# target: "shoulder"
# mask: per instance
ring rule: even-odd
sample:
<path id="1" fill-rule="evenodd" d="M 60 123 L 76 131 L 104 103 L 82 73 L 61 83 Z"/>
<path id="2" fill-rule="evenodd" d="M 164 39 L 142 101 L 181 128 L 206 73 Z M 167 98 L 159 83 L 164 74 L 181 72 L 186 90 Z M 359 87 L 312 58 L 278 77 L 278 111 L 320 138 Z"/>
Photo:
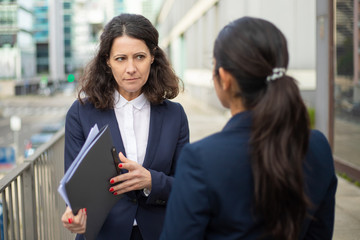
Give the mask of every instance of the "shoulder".
<path id="1" fill-rule="evenodd" d="M 80 102 L 79 98 L 78 100 L 77 98 L 72 104 L 69 110 L 72 111 L 83 108 L 84 108 L 88 107 L 87 108 L 92 106 L 93 108 L 93 105 L 86 99 L 81 100 L 84 102 Z"/>
<path id="2" fill-rule="evenodd" d="M 213 161 L 216 162 L 220 159 L 225 164 L 230 164 L 231 166 L 235 158 L 244 157 L 248 157 L 248 139 L 241 137 L 241 135 L 237 133 L 226 131 L 219 131 L 221 132 L 214 133 L 200 140 L 191 143 L 186 146 L 187 151 L 192 152 L 192 154 L 197 155 L 197 158 L 206 159 L 207 162 Z"/>
<path id="3" fill-rule="evenodd" d="M 173 101 L 166 99 L 160 104 L 154 106 L 157 106 L 161 107 L 161 106 L 171 109 L 181 109 L 183 108 L 181 104 L 178 102 Z"/>
<path id="4" fill-rule="evenodd" d="M 310 136 L 309 146 L 306 158 L 306 163 L 307 169 L 314 173 L 319 177 L 322 175 L 333 174 L 334 170 L 334 164 L 332 152 L 330 145 L 325 135 L 321 132 L 317 130 L 312 130 Z"/>
<path id="5" fill-rule="evenodd" d="M 311 129 L 310 136 L 310 141 L 315 141 L 313 140 L 320 141 L 323 143 L 326 143 L 327 145 L 328 142 L 326 137 L 321 131 L 314 129 L 312 131 Z"/>
<path id="6" fill-rule="evenodd" d="M 321 131 L 317 130 L 311 130 L 309 144 L 309 150 L 312 151 L 312 150 L 315 151 L 326 152 L 329 154 L 331 154 L 331 150 L 330 145 L 326 137 Z"/>
<path id="7" fill-rule="evenodd" d="M 82 100 L 82 102 L 78 99 L 75 100 L 71 106 L 68 111 L 68 114 L 75 113 L 75 112 L 79 114 L 88 112 L 97 111 L 101 112 L 105 110 L 98 109 L 89 101 L 86 98 Z"/>
<path id="8" fill-rule="evenodd" d="M 244 140 L 242 143 L 238 136 L 231 136 L 231 133 L 222 131 L 211 135 L 195 142 L 185 145 L 181 152 L 176 169 L 176 170 L 181 169 L 186 172 L 192 171 L 193 168 L 195 172 L 199 173 L 198 176 L 203 176 L 204 181 L 206 181 L 209 188 L 215 191 L 219 187 L 221 188 L 224 182 L 228 181 L 232 182 L 228 185 L 238 186 L 242 184 L 236 176 L 240 174 L 242 179 L 248 184 L 247 180 L 250 179 L 251 171 L 251 165 L 249 152 L 248 141 Z M 212 176 L 219 176 L 220 179 L 215 178 Z"/>
<path id="9" fill-rule="evenodd" d="M 86 99 L 81 102 L 78 99 L 73 102 L 66 115 L 66 122 L 69 123 L 74 122 L 78 122 L 78 124 L 91 123 L 102 119 L 107 116 L 109 111 L 105 111 L 100 109 L 95 108 L 93 104 L 88 101 L 86 101 Z"/>
<path id="10" fill-rule="evenodd" d="M 163 103 L 157 104 L 152 104 L 151 107 L 152 109 L 160 111 L 163 111 L 170 115 L 173 114 L 178 115 L 178 114 L 182 115 L 186 114 L 185 113 L 183 106 L 180 103 L 171 101 L 167 99 L 162 102 Z"/>

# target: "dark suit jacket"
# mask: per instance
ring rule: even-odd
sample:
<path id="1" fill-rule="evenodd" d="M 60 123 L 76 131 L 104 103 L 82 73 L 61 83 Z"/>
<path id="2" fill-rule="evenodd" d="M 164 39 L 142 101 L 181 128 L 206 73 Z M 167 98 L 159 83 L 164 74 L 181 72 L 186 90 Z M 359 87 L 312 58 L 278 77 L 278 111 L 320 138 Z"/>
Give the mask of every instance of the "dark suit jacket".
<path id="1" fill-rule="evenodd" d="M 160 239 L 182 240 L 213 239 L 223 240 L 234 239 L 257 239 L 263 232 L 264 225 L 259 222 L 253 214 L 253 196 L 254 192 L 253 177 L 250 163 L 249 144 L 251 121 L 251 113 L 243 112 L 232 117 L 222 131 L 195 143 L 186 145 L 181 153 L 176 170 L 175 179 L 168 204 L 163 232 Z M 305 171 L 306 187 L 309 191 L 308 195 L 315 207 L 309 213 L 314 217 L 313 221 L 308 219 L 304 223 L 301 239 L 318 239 L 324 240 L 331 239 L 333 230 L 335 197 L 337 183 L 331 150 L 325 136 L 318 131 L 312 131 L 309 148 L 304 166 Z"/>
<path id="2" fill-rule="evenodd" d="M 97 239 L 111 240 L 112 239 L 122 239 L 129 240 L 135 218 L 142 234 L 145 240 L 158 239 L 162 229 L 166 206 L 172 185 L 176 164 L 180 151 L 185 144 L 189 142 L 189 133 L 187 117 L 181 105 L 167 100 L 158 105 L 151 105 L 149 135 L 147 148 L 143 166 L 150 171 L 152 179 L 152 189 L 150 194 L 147 198 L 142 191 L 134 191 L 124 195 L 114 207 L 109 214 Z M 87 102 L 85 105 L 81 105 L 79 101 L 75 101 L 69 110 L 66 117 L 65 134 L 65 171 L 69 167 L 77 155 L 85 141 L 90 130 L 96 122 L 99 128 L 105 125 L 109 125 L 110 130 L 117 152 L 122 152 L 126 155 L 115 114 L 114 109 L 106 110 L 101 110 L 97 109 L 91 104 Z M 78 235 L 76 239 L 83 239 L 82 235 Z"/>

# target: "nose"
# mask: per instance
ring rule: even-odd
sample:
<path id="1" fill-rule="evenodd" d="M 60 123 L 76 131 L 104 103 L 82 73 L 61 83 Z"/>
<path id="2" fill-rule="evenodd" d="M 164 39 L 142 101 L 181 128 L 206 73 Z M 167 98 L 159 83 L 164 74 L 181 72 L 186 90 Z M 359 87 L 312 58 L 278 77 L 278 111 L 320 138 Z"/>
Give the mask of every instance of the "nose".
<path id="1" fill-rule="evenodd" d="M 133 60 L 129 60 L 126 68 L 126 72 L 131 75 L 135 73 L 136 71 L 136 66 Z"/>

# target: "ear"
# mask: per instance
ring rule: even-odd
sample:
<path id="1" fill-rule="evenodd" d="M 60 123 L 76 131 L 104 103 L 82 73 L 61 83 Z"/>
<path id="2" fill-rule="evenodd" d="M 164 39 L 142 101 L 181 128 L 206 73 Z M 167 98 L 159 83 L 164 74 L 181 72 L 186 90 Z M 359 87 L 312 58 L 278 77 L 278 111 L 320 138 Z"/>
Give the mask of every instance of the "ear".
<path id="1" fill-rule="evenodd" d="M 233 81 L 234 80 L 232 75 L 226 70 L 222 67 L 219 68 L 219 73 L 221 84 L 222 89 L 225 91 L 230 89 Z"/>

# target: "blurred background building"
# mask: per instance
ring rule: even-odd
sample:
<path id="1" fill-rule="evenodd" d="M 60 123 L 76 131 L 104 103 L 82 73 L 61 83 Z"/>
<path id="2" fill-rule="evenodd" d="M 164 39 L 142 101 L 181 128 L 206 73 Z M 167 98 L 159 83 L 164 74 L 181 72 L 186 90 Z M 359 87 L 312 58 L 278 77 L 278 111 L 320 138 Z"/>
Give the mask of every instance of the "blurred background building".
<path id="1" fill-rule="evenodd" d="M 49 24 L 48 17 L 49 13 L 48 10 L 49 8 L 47 0 L 35 0 L 34 9 L 34 15 L 35 19 L 34 30 L 34 35 L 36 43 L 37 63 L 37 74 L 49 74 Z M 65 73 L 73 72 L 73 63 L 72 40 L 73 36 L 72 32 L 73 24 L 72 17 L 74 14 L 73 4 L 74 0 L 63 0 L 63 21 L 64 43 L 64 50 L 65 64 L 64 69 Z"/>
<path id="2" fill-rule="evenodd" d="M 104 26 L 112 17 L 124 12 L 142 13 L 154 22 L 162 1 L 156 1 L 145 0 L 141 1 L 123 0 L 108 0 L 104 1 L 92 0 L 0 0 L 0 55 L 0 95 L 16 95 L 40 93 L 51 94 L 61 82 L 66 82 L 69 74 L 78 75 L 93 55 L 98 43 L 99 37 Z M 57 22 L 60 13 L 61 27 Z M 55 55 L 55 60 L 51 60 L 51 55 Z M 54 35 L 51 37 L 52 26 Z M 50 92 L 41 92 L 47 90 Z"/>
<path id="3" fill-rule="evenodd" d="M 196 1 L 192 0 L 174 1 L 170 0 L 164 2 L 157 21 L 159 31 L 162 37 L 161 46 L 166 49 L 176 71 L 185 81 L 187 90 L 198 93 L 196 95 L 214 105 L 220 105 L 212 89 L 212 51 L 214 40 L 221 28 L 236 18 L 247 15 L 264 18 L 271 21 L 281 29 L 288 39 L 290 56 L 289 73 L 299 79 L 301 88 L 309 104 L 314 105 L 314 93 L 316 85 L 315 74 L 316 55 L 315 18 L 315 11 L 316 1 L 312 0 L 273 1 L 263 0 L 200 0 Z"/>
<path id="4" fill-rule="evenodd" d="M 34 28 L 34 35 L 36 46 L 37 82 L 34 84 L 39 85 L 39 90 L 51 90 L 46 94 L 50 94 L 55 89 L 54 83 L 63 80 L 65 79 L 54 79 L 54 76 L 49 75 L 51 71 L 50 60 L 50 25 L 51 21 L 50 18 L 51 14 L 49 11 L 49 0 L 34 0 L 34 17 L 35 21 Z M 72 42 L 73 38 L 72 29 L 72 16 L 74 15 L 73 8 L 73 0 L 63 0 L 62 3 L 61 19 L 63 22 L 61 29 L 61 40 L 63 44 L 60 50 L 62 54 L 60 59 L 64 59 L 64 61 L 60 63 L 59 70 L 62 73 L 68 74 L 73 72 L 74 66 L 73 59 Z M 59 29 L 55 27 L 55 31 L 59 31 Z M 60 38 L 57 35 L 56 38 Z"/>
<path id="5" fill-rule="evenodd" d="M 360 83 L 359 79 L 360 63 L 360 53 L 359 48 L 360 44 L 359 31 L 360 23 L 359 0 L 337 0 L 335 5 L 334 30 L 334 37 L 335 41 L 334 46 L 334 67 L 333 80 L 334 88 L 332 97 L 334 114 L 333 113 L 334 123 L 333 127 L 334 135 L 334 153 L 337 158 L 339 167 L 344 167 L 345 171 L 350 172 L 355 168 L 359 173 L 360 165 Z M 346 136 L 352 136 L 351 140 Z"/>
<path id="6" fill-rule="evenodd" d="M 20 83 L 27 84 L 31 83 L 36 75 L 36 70 L 35 45 L 33 35 L 33 5 L 32 1 L 26 0 L 1 0 L 0 3 L 0 79 L 0 94 L 4 95 L 13 95 L 15 92 L 15 86 Z"/>
<path id="7" fill-rule="evenodd" d="M 158 10 L 161 6 L 162 0 L 136 0 L 138 1 L 130 0 L 108 0 L 104 1 L 92 0 L 74 0 L 74 11 L 72 29 L 73 27 L 73 32 L 72 36 L 73 42 L 73 60 L 74 66 L 73 70 L 80 72 L 86 65 L 93 55 L 98 45 L 100 35 L 105 24 L 111 20 L 115 16 L 125 12 L 142 14 L 149 18 L 153 22 L 155 22 Z"/>
<path id="8" fill-rule="evenodd" d="M 71 73 L 75 84 L 82 71 L 97 49 L 102 29 L 111 18 L 123 12 L 140 13 L 150 19 L 160 32 L 160 45 L 166 52 L 176 72 L 184 80 L 186 92 L 223 111 L 212 88 L 212 49 L 215 38 L 222 27 L 234 19 L 247 15 L 267 19 L 280 28 L 287 38 L 290 57 L 288 73 L 298 80 L 302 95 L 308 107 L 316 128 L 324 131 L 332 145 L 339 167 L 350 167 L 360 172 L 360 102 L 359 0 L 198 0 L 20 0 L 0 0 L 0 96 L 45 93 L 40 91 L 44 87 L 66 82 Z M 57 90 L 54 86 L 47 94 Z"/>
<path id="9" fill-rule="evenodd" d="M 336 0 L 332 1 L 320 0 L 176 0 L 165 0 L 158 15 L 156 23 L 160 33 L 161 41 L 161 47 L 165 49 L 172 63 L 175 70 L 184 80 L 186 91 L 195 97 L 212 105 L 222 109 L 212 88 L 212 49 L 215 38 L 222 27 L 234 19 L 247 15 L 266 19 L 277 25 L 287 38 L 290 58 L 288 73 L 299 81 L 299 85 L 303 98 L 309 109 L 315 128 L 322 130 L 328 138 L 333 148 L 337 169 L 360 181 L 360 90 L 359 71 L 360 67 L 359 34 L 359 0 Z"/>

